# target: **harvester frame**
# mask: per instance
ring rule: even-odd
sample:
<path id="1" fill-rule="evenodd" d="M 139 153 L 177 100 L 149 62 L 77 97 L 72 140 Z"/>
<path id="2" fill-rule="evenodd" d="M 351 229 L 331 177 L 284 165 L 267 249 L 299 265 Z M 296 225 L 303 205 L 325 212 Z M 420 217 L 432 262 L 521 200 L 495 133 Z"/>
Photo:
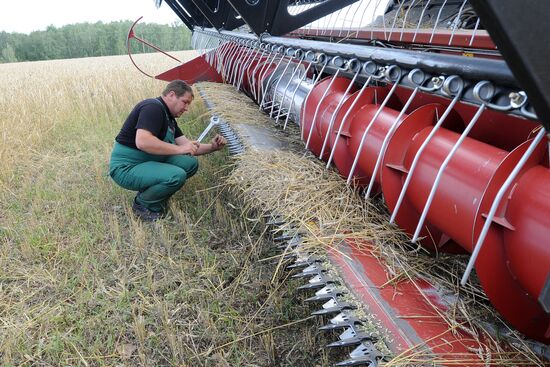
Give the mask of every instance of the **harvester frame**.
<path id="1" fill-rule="evenodd" d="M 193 47 L 202 53 L 198 58 L 156 76 L 161 80 L 211 81 L 232 84 L 258 103 L 284 130 L 292 120 L 299 126 L 306 149 L 338 170 L 349 185 L 353 185 L 367 198 L 382 193 L 394 222 L 410 235 L 412 244 L 421 244 L 433 252 L 472 253 L 460 283 L 466 284 L 474 266 L 489 299 L 508 322 L 526 336 L 542 343 L 528 341 L 539 354 L 548 358 L 550 337 L 550 251 L 547 239 L 550 234 L 550 196 L 544 193 L 550 183 L 548 130 L 550 126 L 550 75 L 545 61 L 550 58 L 550 48 L 536 49 L 536 45 L 549 37 L 543 16 L 550 13 L 550 4 L 541 1 L 479 0 L 388 1 L 381 16 L 369 26 L 324 26 L 320 20 L 362 1 L 308 0 L 164 0 L 193 32 Z M 393 336 L 403 339 L 395 343 L 396 350 L 424 340 L 438 353 L 450 351 L 430 344 L 439 328 L 424 334 L 423 325 L 395 319 L 399 308 L 384 291 L 365 291 L 365 283 L 375 289 L 383 284 L 379 277 L 383 272 L 374 257 L 358 252 L 352 243 L 343 244 L 345 254 L 330 253 L 331 262 L 339 267 L 348 286 L 382 320 Z M 359 345 L 341 365 L 375 365 L 379 357 L 372 349 L 372 337 L 354 329 L 360 322 L 339 299 L 340 294 L 317 260 L 297 251 L 294 268 L 303 268 L 302 277 L 312 276 L 305 288 L 320 289 L 313 298 L 317 301 L 328 301 L 317 314 L 339 313 L 324 329 L 344 329 L 344 333 L 333 346 Z M 290 232 L 278 239 L 297 249 L 300 235 Z M 233 153 L 243 152 L 237 135 L 224 125 L 225 133 L 231 135 Z M 452 13 L 451 29 L 438 28 L 441 18 Z M 414 295 L 402 302 L 409 307 L 420 307 Z M 421 27 L 422 21 L 431 14 L 434 28 Z M 416 294 L 415 288 L 405 285 L 404 291 Z M 235 30 L 246 26 L 254 34 Z M 384 19 L 384 14 L 395 14 L 393 20 Z M 274 213 L 271 224 L 281 219 Z M 464 343 L 464 351 L 474 347 Z"/>

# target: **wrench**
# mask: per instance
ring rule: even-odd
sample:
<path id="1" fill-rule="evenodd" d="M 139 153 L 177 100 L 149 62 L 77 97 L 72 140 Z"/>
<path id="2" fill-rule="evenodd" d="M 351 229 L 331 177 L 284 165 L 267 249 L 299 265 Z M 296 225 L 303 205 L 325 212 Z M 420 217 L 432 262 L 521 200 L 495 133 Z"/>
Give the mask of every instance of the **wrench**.
<path id="1" fill-rule="evenodd" d="M 206 136 L 212 128 L 220 123 L 220 120 L 218 116 L 217 115 L 213 115 L 210 120 L 210 122 L 209 124 L 201 134 L 198 138 L 196 142 L 201 143 L 202 141 Z"/>

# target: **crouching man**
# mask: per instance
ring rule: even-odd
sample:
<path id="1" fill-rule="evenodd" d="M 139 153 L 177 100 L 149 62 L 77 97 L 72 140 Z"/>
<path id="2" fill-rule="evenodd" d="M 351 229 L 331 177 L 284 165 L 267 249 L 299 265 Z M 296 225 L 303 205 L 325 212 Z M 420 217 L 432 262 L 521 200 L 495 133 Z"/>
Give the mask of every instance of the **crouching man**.
<path id="1" fill-rule="evenodd" d="M 175 80 L 168 84 L 160 97 L 141 101 L 131 111 L 117 136 L 111 156 L 109 173 L 113 180 L 123 188 L 137 192 L 132 208 L 134 213 L 144 221 L 153 221 L 162 217 L 166 212 L 168 199 L 184 185 L 185 181 L 194 175 L 198 169 L 198 161 L 196 156 L 213 152 L 222 149 L 227 142 L 221 135 L 216 135 L 209 144 L 203 144 L 187 139 L 177 125 L 176 119 L 186 112 L 194 98 L 192 88 L 182 80 Z"/>

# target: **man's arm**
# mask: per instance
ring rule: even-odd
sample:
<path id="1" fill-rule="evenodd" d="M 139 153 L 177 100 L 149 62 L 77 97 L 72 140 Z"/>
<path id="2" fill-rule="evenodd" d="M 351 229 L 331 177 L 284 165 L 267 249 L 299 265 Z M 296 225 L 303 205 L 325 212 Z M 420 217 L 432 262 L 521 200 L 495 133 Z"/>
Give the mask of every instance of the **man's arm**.
<path id="1" fill-rule="evenodd" d="M 136 146 L 141 150 L 149 154 L 162 155 L 178 155 L 187 154 L 196 155 L 197 150 L 197 146 L 187 139 L 185 141 L 181 140 L 182 136 L 176 139 L 176 145 L 165 142 L 159 139 L 149 131 L 144 129 L 137 129 L 136 134 Z M 177 142 L 180 139 L 181 144 Z"/>
<path id="2" fill-rule="evenodd" d="M 221 135 L 217 135 L 212 139 L 211 143 L 198 145 L 196 152 L 192 155 L 198 156 L 196 155 L 201 155 L 208 154 L 221 149 L 225 146 L 226 142 L 225 137 L 224 139 Z M 187 143 L 198 144 L 197 142 L 191 141 L 183 136 L 181 136 L 177 138 L 176 137 L 175 141 L 177 145 L 181 145 Z"/>

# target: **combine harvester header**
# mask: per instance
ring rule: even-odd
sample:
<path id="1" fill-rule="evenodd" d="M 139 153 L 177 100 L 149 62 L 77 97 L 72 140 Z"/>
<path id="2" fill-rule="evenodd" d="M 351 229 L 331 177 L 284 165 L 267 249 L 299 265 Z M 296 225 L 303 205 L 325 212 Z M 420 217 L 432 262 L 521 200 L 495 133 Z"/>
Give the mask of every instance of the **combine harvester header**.
<path id="1" fill-rule="evenodd" d="M 393 222 L 409 235 L 411 243 L 435 253 L 468 254 L 468 265 L 460 276 L 463 287 L 474 269 L 486 295 L 507 325 L 523 334 L 534 351 L 543 359 L 548 358 L 550 338 L 550 182 L 548 130 L 550 126 L 550 33 L 547 17 L 550 12 L 550 1 L 484 0 L 164 0 L 193 33 L 193 45 L 201 56 L 155 77 L 164 80 L 182 79 L 192 83 L 207 81 L 231 84 L 254 100 L 284 130 L 291 123 L 299 125 L 304 146 L 336 170 L 367 199 L 382 195 Z M 397 354 L 422 343 L 434 353 L 468 355 L 476 346 L 456 331 L 445 335 L 448 324 L 399 318 L 406 313 L 422 314 L 425 308 L 416 288 L 404 286 L 400 294 L 379 288 L 388 280 L 384 269 L 374 256 L 357 251 L 351 243 L 347 255 L 334 253 L 330 257 L 346 284 L 391 337 L 390 349 Z M 337 365 L 377 365 L 380 356 L 372 349 L 372 337 L 357 331 L 361 321 L 341 301 L 330 279 L 313 257 L 298 256 L 295 267 L 303 267 L 311 289 L 322 288 L 315 296 L 325 302 L 326 315 L 335 312 L 326 328 L 344 330 L 335 346 L 353 347 L 349 359 Z M 432 303 L 446 305 L 434 288 Z M 472 363 L 461 364 L 459 356 L 453 365 L 485 365 Z"/>

